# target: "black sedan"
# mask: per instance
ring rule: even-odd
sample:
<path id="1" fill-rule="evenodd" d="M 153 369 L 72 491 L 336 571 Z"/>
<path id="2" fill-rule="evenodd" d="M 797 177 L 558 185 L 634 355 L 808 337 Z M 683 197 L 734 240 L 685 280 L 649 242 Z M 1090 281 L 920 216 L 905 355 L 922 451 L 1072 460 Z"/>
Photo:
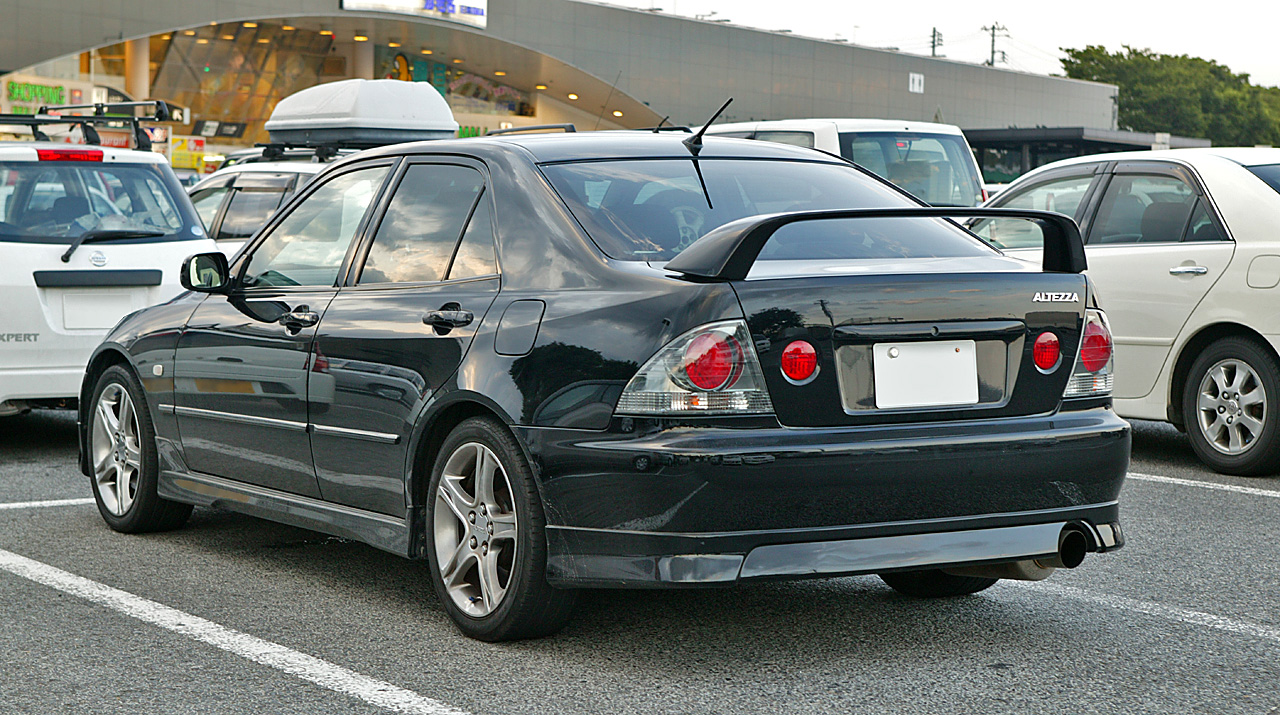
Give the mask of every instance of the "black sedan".
<path id="1" fill-rule="evenodd" d="M 993 215 L 992 209 L 929 209 L 877 177 L 837 158 L 771 143 L 626 132 L 519 136 L 400 145 L 365 152 L 330 166 L 275 215 L 230 266 L 221 254 L 194 255 L 182 269 L 187 294 L 129 316 L 108 336 L 87 367 L 80 404 L 81 462 L 107 524 L 124 533 L 177 528 L 195 505 L 214 505 L 353 539 L 430 564 L 436 592 L 461 631 L 486 641 L 549 635 L 567 622 L 577 588 L 726 586 L 747 580 L 873 574 L 906 595 L 953 596 L 974 593 L 1002 578 L 1036 579 L 1122 545 L 1117 498 L 1128 463 L 1130 428 L 1111 411 L 1111 336 L 1085 275 L 1083 249 L 1074 223 L 1056 214 L 1017 211 L 1044 232 L 1044 269 L 1005 257 L 945 216 Z"/>

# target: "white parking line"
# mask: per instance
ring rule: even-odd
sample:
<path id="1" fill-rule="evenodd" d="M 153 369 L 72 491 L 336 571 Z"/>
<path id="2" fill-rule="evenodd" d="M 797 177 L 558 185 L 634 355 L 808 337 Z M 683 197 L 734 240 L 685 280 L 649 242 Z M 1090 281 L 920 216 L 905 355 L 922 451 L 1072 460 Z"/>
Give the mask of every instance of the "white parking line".
<path id="1" fill-rule="evenodd" d="M 75 506 L 93 504 L 95 500 L 92 498 L 79 498 L 73 499 L 36 501 L 4 503 L 0 503 L 0 510 L 23 509 L 68 506 Z"/>
<path id="2" fill-rule="evenodd" d="M 138 619 L 181 634 L 258 663 L 272 667 L 328 689 L 354 697 L 387 710 L 415 715 L 467 715 L 466 712 L 408 690 L 363 675 L 320 659 L 238 631 L 4 550 L 0 550 L 0 569 Z"/>
<path id="3" fill-rule="evenodd" d="M 1225 484 L 1139 473 L 1129 472 L 1125 478 L 1154 482 L 1201 488 L 1212 490 L 1226 491 L 1272 498 L 1280 498 L 1280 491 L 1269 490 Z"/>
<path id="4" fill-rule="evenodd" d="M 1138 600 L 1111 594 L 1101 594 L 1073 587 L 1043 582 L 1008 581 L 1007 584 L 1028 590 L 1045 591 L 1060 596 L 1121 610 L 1139 613 L 1171 621 L 1207 627 L 1232 633 L 1245 635 L 1280 643 L 1280 628 L 1257 624 L 1193 610 Z"/>

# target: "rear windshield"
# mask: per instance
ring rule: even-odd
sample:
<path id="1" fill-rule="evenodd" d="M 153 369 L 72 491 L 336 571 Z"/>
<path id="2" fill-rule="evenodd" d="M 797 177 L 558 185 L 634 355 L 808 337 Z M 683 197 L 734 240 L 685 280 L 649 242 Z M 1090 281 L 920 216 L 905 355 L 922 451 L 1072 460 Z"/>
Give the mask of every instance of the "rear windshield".
<path id="1" fill-rule="evenodd" d="M 159 231 L 169 238 L 175 238 L 185 225 L 177 200 L 157 168 L 149 165 L 83 162 L 45 161 L 41 162 L 0 162 L 0 242 L 69 244 L 91 229 Z"/>
<path id="2" fill-rule="evenodd" d="M 934 206 L 975 206 L 983 202 L 982 189 L 972 154 L 960 136 L 942 134 L 862 132 L 839 134 L 841 155 L 891 182 Z"/>
<path id="3" fill-rule="evenodd" d="M 617 259 L 665 262 L 715 228 L 744 217 L 785 212 L 840 209 L 906 207 L 919 205 L 850 166 L 811 162 L 783 161 L 663 159 L 659 160 L 586 162 L 543 166 L 543 170 L 575 216 L 607 256 Z M 947 221 L 935 219 L 862 219 L 795 223 L 779 231 L 765 247 L 760 259 L 803 260 L 939 257 L 989 255 L 993 250 Z"/>
<path id="4" fill-rule="evenodd" d="M 1269 165 L 1253 166 L 1247 167 L 1249 171 L 1254 174 L 1276 191 L 1280 193 L 1280 164 Z"/>

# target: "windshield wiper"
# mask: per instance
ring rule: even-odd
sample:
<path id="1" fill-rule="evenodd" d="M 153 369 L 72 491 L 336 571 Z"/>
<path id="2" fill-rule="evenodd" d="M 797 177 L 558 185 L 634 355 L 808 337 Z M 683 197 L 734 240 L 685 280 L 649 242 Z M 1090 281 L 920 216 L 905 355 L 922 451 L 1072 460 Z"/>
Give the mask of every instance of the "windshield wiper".
<path id="1" fill-rule="evenodd" d="M 120 229 L 94 229 L 86 232 L 79 236 L 61 256 L 61 261 L 67 264 L 75 250 L 83 244 L 119 239 L 144 238 L 152 238 L 166 235 L 165 232 L 152 230 Z"/>

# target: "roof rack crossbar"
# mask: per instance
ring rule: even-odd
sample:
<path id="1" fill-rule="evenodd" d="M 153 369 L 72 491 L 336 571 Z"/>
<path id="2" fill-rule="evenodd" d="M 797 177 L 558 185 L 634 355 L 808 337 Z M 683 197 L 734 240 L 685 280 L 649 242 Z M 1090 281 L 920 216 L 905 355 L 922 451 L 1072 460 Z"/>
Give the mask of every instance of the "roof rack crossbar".
<path id="1" fill-rule="evenodd" d="M 494 136 L 519 133 L 555 130 L 560 130 L 566 133 L 577 133 L 576 126 L 571 123 L 564 123 L 560 124 L 555 124 L 535 125 L 492 130 L 488 131 L 485 136 Z"/>
<path id="2" fill-rule="evenodd" d="M 87 143 L 98 146 L 102 141 L 93 125 L 129 123 L 138 150 L 148 151 L 152 148 L 150 138 L 139 124 L 144 121 L 168 121 L 170 116 L 168 104 L 162 100 L 146 100 L 148 101 L 41 106 L 35 114 L 0 114 L 0 125 L 30 126 L 34 141 L 48 141 L 49 137 L 40 130 L 41 126 L 56 125 L 79 125 Z M 155 107 L 154 116 L 139 117 L 132 115 L 110 115 L 105 112 L 142 106 Z M 74 110 L 93 109 L 93 115 L 65 114 L 50 114 L 50 112 L 75 111 Z"/>

